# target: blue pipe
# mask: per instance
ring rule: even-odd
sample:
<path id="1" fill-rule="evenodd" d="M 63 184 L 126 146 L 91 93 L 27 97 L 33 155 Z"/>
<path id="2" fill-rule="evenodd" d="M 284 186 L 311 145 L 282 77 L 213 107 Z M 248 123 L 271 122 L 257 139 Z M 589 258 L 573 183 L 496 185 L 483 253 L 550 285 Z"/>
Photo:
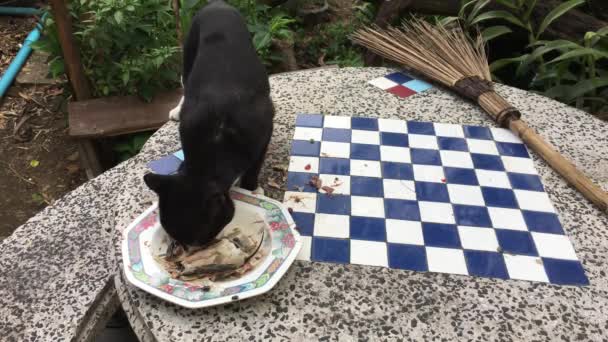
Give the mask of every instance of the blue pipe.
<path id="1" fill-rule="evenodd" d="M 22 15 L 26 16 L 40 14 L 43 10 L 35 8 L 19 7 L 6 7 L 0 6 L 0 15 L 4 15 L 15 16 Z"/>
<path id="2" fill-rule="evenodd" d="M 25 63 L 31 52 L 32 51 L 31 44 L 37 41 L 40 37 L 44 22 L 48 14 L 46 11 L 41 18 L 39 23 L 37 23 L 35 28 L 29 34 L 26 38 L 21 48 L 5 72 L 0 79 L 0 99 L 2 98 Z"/>

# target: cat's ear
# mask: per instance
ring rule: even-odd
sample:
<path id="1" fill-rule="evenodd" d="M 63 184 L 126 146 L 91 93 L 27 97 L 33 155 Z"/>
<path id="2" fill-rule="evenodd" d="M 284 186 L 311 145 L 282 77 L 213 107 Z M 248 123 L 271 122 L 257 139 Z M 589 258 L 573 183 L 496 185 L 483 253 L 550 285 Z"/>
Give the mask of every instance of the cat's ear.
<path id="1" fill-rule="evenodd" d="M 160 194 L 165 189 L 170 186 L 171 176 L 165 175 L 160 175 L 152 173 L 148 173 L 144 175 L 144 181 L 149 188 L 158 194 Z"/>

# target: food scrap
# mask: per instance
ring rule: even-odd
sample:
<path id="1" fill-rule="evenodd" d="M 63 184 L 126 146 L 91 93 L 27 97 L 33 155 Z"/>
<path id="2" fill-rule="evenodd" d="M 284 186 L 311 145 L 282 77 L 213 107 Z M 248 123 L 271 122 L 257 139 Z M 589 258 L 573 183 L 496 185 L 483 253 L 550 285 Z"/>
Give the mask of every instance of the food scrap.
<path id="1" fill-rule="evenodd" d="M 309 185 L 317 189 L 321 189 L 322 187 L 322 180 L 317 176 L 315 175 L 311 177 L 309 181 Z"/>
<path id="2" fill-rule="evenodd" d="M 310 170 L 311 169 L 311 165 L 309 164 L 308 164 L 303 168 L 306 170 Z"/>
<path id="3" fill-rule="evenodd" d="M 202 280 L 215 281 L 241 275 L 253 268 L 262 260 L 266 251 L 262 247 L 265 234 L 265 225 L 259 219 L 243 228 L 237 226 L 231 227 L 226 231 L 219 234 L 217 238 L 208 245 L 199 247 L 183 246 L 175 241 L 170 242 L 165 254 L 157 256 L 156 259 L 173 278 L 185 281 Z"/>
<path id="4" fill-rule="evenodd" d="M 334 188 L 329 186 L 322 186 L 321 189 L 325 191 L 327 195 L 332 195 L 333 191 L 334 193 Z"/>

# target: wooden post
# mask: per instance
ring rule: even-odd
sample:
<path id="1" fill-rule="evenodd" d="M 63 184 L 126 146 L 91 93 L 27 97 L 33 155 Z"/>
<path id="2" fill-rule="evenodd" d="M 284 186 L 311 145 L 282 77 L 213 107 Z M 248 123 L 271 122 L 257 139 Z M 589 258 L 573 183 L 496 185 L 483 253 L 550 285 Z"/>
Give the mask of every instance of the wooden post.
<path id="1" fill-rule="evenodd" d="M 174 15 L 175 16 L 176 28 L 177 38 L 180 45 L 183 45 L 183 34 L 181 26 L 180 13 L 180 9 L 179 0 L 172 0 Z"/>
<path id="2" fill-rule="evenodd" d="M 67 75 L 74 92 L 75 100 L 84 100 L 92 97 L 91 91 L 83 69 L 78 48 L 74 40 L 71 19 L 64 0 L 50 0 L 51 9 L 54 17 L 62 50 Z M 92 141 L 80 139 L 78 143 L 79 153 L 80 157 L 88 178 L 91 179 L 103 172 L 103 169 L 97 155 Z"/>

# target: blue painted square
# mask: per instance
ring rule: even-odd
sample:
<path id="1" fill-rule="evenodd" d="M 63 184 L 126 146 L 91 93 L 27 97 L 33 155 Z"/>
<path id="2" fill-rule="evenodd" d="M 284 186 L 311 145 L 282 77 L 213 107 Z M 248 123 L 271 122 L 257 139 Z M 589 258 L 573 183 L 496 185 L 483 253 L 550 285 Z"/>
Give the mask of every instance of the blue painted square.
<path id="1" fill-rule="evenodd" d="M 172 174 L 178 171 L 180 165 L 181 165 L 182 161 L 173 155 L 169 155 L 162 158 L 158 160 L 152 161 L 147 165 L 154 173 L 162 175 L 167 175 Z"/>
<path id="2" fill-rule="evenodd" d="M 522 213 L 527 226 L 530 231 L 546 233 L 561 234 L 565 234 L 563 230 L 562 226 L 557 215 L 553 213 L 549 213 L 532 211 L 527 211 L 523 210 Z"/>
<path id="3" fill-rule="evenodd" d="M 382 165 L 382 172 L 383 178 L 388 179 L 393 179 L 412 180 L 414 179 L 413 170 L 412 164 L 401 163 L 391 162 L 382 162 L 381 167 Z"/>
<path id="4" fill-rule="evenodd" d="M 298 140 L 292 140 L 291 155 L 296 156 L 319 156 L 320 152 L 320 141 L 315 141 L 311 143 L 310 141 Z"/>
<path id="5" fill-rule="evenodd" d="M 508 177 L 513 188 L 516 189 L 528 190 L 537 191 L 544 191 L 543 185 L 539 176 L 535 175 L 515 173 L 508 173 Z"/>
<path id="6" fill-rule="evenodd" d="M 441 165 L 441 160 L 439 152 L 440 151 L 428 149 L 423 149 L 411 148 L 410 150 L 411 156 L 411 160 L 413 164 L 436 165 Z"/>
<path id="7" fill-rule="evenodd" d="M 495 142 L 499 153 L 504 156 L 520 157 L 529 158 L 529 155 L 526 148 L 524 144 L 518 143 Z"/>
<path id="8" fill-rule="evenodd" d="M 420 221 L 420 213 L 418 203 L 417 201 L 404 200 L 394 199 L 384 199 L 385 213 L 385 218 L 406 220 L 415 221 Z"/>
<path id="9" fill-rule="evenodd" d="M 554 259 L 550 258 L 542 258 L 545 270 L 547 274 L 548 278 L 551 283 L 565 285 L 589 285 L 589 281 L 585 274 L 584 269 L 579 261 Z"/>
<path id="10" fill-rule="evenodd" d="M 401 244 L 388 244 L 388 261 L 389 267 L 399 269 L 418 271 L 428 271 L 428 267 L 425 246 L 420 246 Z"/>
<path id="11" fill-rule="evenodd" d="M 443 150 L 462 151 L 467 152 L 468 150 L 468 146 L 465 139 L 460 138 L 448 137 L 438 137 L 438 144 L 440 149 Z"/>
<path id="12" fill-rule="evenodd" d="M 350 215 L 351 203 L 350 196 L 344 195 L 335 195 L 329 196 L 325 195 L 317 196 L 317 212 L 320 213 L 333 214 L 346 215 Z"/>
<path id="13" fill-rule="evenodd" d="M 431 88 L 432 88 L 432 85 L 426 82 L 419 80 L 412 80 L 402 85 L 416 92 L 422 92 Z"/>
<path id="14" fill-rule="evenodd" d="M 397 146 L 403 147 L 407 147 L 409 146 L 408 142 L 408 138 L 407 134 L 403 134 L 390 132 L 381 132 L 380 135 L 380 141 L 382 145 Z"/>
<path id="15" fill-rule="evenodd" d="M 429 122 L 424 122 L 408 121 L 407 123 L 408 133 L 411 134 L 416 134 L 435 135 L 434 127 L 433 123 Z"/>
<path id="16" fill-rule="evenodd" d="M 307 213 L 297 212 L 293 211 L 291 215 L 295 222 L 299 233 L 305 236 L 313 236 L 314 222 L 315 214 L 311 213 Z"/>
<path id="17" fill-rule="evenodd" d="M 501 254 L 495 252 L 481 251 L 465 250 L 464 254 L 469 274 L 482 277 L 488 277 L 504 279 L 508 279 L 509 277 L 504 258 Z"/>
<path id="18" fill-rule="evenodd" d="M 378 197 L 384 197 L 383 188 L 383 183 L 381 178 L 371 177 L 351 176 L 350 181 L 350 191 L 351 195 L 357 196 Z"/>
<path id="19" fill-rule="evenodd" d="M 343 142 L 350 143 L 351 141 L 351 133 L 352 131 L 348 129 L 328 128 L 324 128 L 323 131 L 322 140 L 324 141 Z"/>
<path id="20" fill-rule="evenodd" d="M 180 150 L 173 153 L 174 156 L 183 161 L 185 159 L 183 150 Z"/>
<path id="21" fill-rule="evenodd" d="M 374 118 L 356 117 L 352 117 L 351 120 L 351 125 L 352 129 L 363 130 L 368 130 L 377 131 L 378 129 L 378 120 Z"/>
<path id="22" fill-rule="evenodd" d="M 446 178 L 447 183 L 467 185 L 479 185 L 478 180 L 475 172 L 473 169 L 469 169 L 449 167 L 444 167 L 444 171 Z"/>
<path id="23" fill-rule="evenodd" d="M 461 242 L 460 242 L 458 230 L 456 225 L 434 223 L 430 223 L 422 222 L 422 229 L 424 238 L 424 242 L 425 246 L 437 247 L 454 248 L 461 248 Z"/>
<path id="24" fill-rule="evenodd" d="M 420 201 L 446 202 L 449 202 L 449 196 L 446 184 L 441 183 L 423 182 L 419 181 L 415 183 L 416 198 Z"/>
<path id="25" fill-rule="evenodd" d="M 526 231 L 520 231 L 501 229 L 495 229 L 497 239 L 501 248 L 503 252 L 508 253 L 520 255 L 539 256 L 530 233 Z"/>
<path id="26" fill-rule="evenodd" d="M 311 127 L 323 127 L 323 115 L 315 114 L 298 114 L 296 120 L 296 126 Z"/>
<path id="27" fill-rule="evenodd" d="M 346 175 L 350 175 L 350 159 L 334 158 L 320 158 L 320 163 L 319 167 L 320 173 L 327 174 Z"/>
<path id="28" fill-rule="evenodd" d="M 514 192 L 510 189 L 506 189 L 487 187 L 482 187 L 481 189 L 485 202 L 487 206 L 495 207 L 514 208 L 518 208 L 518 204 L 515 197 Z"/>
<path id="29" fill-rule="evenodd" d="M 489 128 L 485 127 L 473 126 L 463 126 L 464 133 L 467 138 L 479 139 L 488 140 L 493 140 L 493 137 Z"/>
<path id="30" fill-rule="evenodd" d="M 502 161 L 499 156 L 471 153 L 471 157 L 475 168 L 477 169 L 481 169 L 499 171 L 504 171 L 505 169 Z"/>
<path id="31" fill-rule="evenodd" d="M 453 209 L 457 225 L 484 227 L 492 227 L 491 220 L 488 212 L 487 207 L 464 205 L 453 205 Z"/>
<path id="32" fill-rule="evenodd" d="M 380 148 L 378 145 L 362 144 L 356 144 L 354 143 L 350 145 L 350 159 L 367 160 L 380 160 Z"/>
<path id="33" fill-rule="evenodd" d="M 338 239 L 330 238 L 312 237 L 311 258 L 313 261 L 317 261 L 337 263 L 350 263 L 350 244 L 348 239 Z"/>
<path id="34" fill-rule="evenodd" d="M 363 240 L 378 241 L 386 241 L 386 229 L 385 220 L 381 218 L 350 216 L 350 238 L 353 239 Z"/>
<path id="35" fill-rule="evenodd" d="M 394 82 L 399 84 L 403 84 L 412 80 L 413 80 L 413 78 L 400 72 L 396 72 L 385 76 L 384 77 Z"/>
<path id="36" fill-rule="evenodd" d="M 313 193 L 318 192 L 317 188 L 310 185 L 310 179 L 314 176 L 318 176 L 318 174 L 301 172 L 289 172 L 287 178 L 287 190 L 290 191 L 308 192 Z"/>

